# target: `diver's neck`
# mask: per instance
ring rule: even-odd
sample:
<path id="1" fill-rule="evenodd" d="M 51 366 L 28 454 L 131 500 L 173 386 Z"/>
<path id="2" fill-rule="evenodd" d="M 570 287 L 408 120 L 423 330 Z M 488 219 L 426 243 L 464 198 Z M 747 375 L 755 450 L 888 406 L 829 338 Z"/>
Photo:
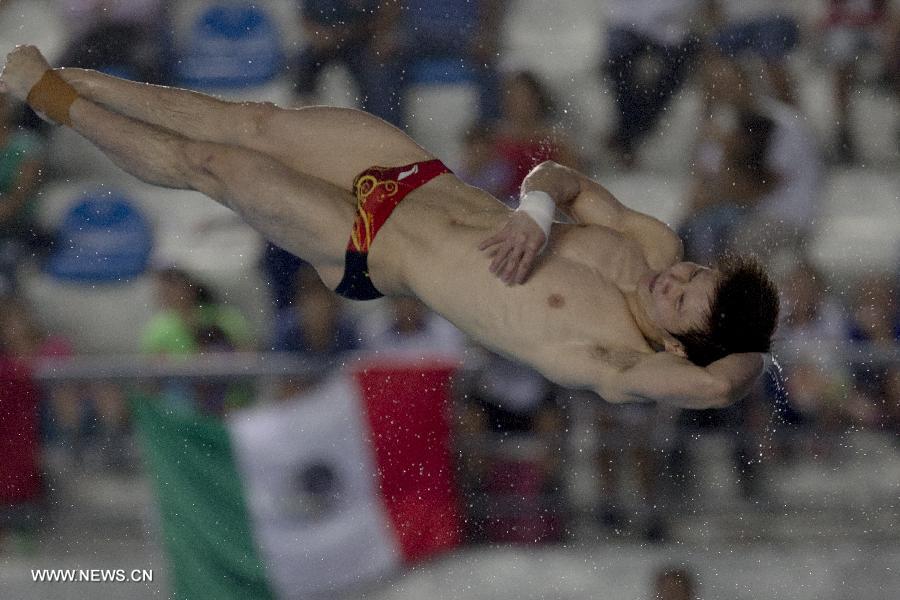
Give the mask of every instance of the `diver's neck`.
<path id="1" fill-rule="evenodd" d="M 653 349 L 659 351 L 664 349 L 665 345 L 663 335 L 663 330 L 654 323 L 642 305 L 636 291 L 625 294 L 625 298 L 633 319 L 645 339 Z"/>

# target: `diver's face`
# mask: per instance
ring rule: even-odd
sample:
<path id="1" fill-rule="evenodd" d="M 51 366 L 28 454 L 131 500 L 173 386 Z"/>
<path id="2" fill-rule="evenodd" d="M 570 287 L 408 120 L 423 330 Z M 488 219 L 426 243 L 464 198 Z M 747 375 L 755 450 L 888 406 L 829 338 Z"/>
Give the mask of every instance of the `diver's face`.
<path id="1" fill-rule="evenodd" d="M 702 326 L 708 315 L 719 275 L 719 271 L 690 262 L 680 262 L 659 273 L 650 273 L 642 279 L 639 285 L 639 296 L 646 311 L 655 324 L 670 334 L 681 334 Z"/>

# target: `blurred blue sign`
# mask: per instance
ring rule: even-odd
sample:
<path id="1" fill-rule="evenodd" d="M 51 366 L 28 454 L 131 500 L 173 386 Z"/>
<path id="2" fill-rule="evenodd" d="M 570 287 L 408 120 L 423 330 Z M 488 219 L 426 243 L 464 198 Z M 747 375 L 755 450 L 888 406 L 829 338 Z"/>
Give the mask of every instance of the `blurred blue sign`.
<path id="1" fill-rule="evenodd" d="M 198 13 L 195 20 L 187 30 L 185 38 L 177 40 L 175 74 L 180 84 L 188 87 L 214 89 L 249 87 L 263 84 L 278 76 L 282 63 L 281 37 L 271 15 L 262 7 L 253 5 L 215 4 Z"/>
<path id="2" fill-rule="evenodd" d="M 101 192 L 86 195 L 74 204 L 64 218 L 57 233 L 55 247 L 46 265 L 47 273 L 58 279 L 88 283 L 103 283 L 127 280 L 142 274 L 148 266 L 153 245 L 152 232 L 147 220 L 124 195 Z"/>

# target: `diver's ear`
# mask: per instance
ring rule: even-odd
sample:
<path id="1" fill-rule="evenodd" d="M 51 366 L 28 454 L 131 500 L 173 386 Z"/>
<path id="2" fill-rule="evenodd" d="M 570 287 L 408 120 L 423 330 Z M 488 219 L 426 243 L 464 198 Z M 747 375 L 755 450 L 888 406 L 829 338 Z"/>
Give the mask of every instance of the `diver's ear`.
<path id="1" fill-rule="evenodd" d="M 679 341 L 674 339 L 665 339 L 664 342 L 664 351 L 672 353 L 683 358 L 687 358 L 687 354 L 683 344 Z"/>

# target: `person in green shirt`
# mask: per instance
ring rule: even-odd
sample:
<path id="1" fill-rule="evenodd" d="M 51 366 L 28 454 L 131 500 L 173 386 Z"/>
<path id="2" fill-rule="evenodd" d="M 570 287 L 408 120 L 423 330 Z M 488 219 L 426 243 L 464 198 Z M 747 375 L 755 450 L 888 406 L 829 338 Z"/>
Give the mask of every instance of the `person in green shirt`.
<path id="1" fill-rule="evenodd" d="M 140 348 L 143 353 L 162 355 L 196 355 L 206 353 L 253 349 L 253 338 L 248 321 L 236 308 L 217 302 L 209 289 L 185 271 L 176 267 L 168 267 L 155 272 L 159 310 L 144 328 L 140 337 Z M 252 390 L 247 385 L 199 382 L 193 385 L 170 382 L 163 386 L 163 394 L 173 403 L 187 409 L 208 413 L 221 414 L 230 408 L 247 403 L 252 396 Z"/>
<path id="2" fill-rule="evenodd" d="M 12 293 L 16 287 L 16 269 L 27 249 L 41 237 L 34 226 L 34 204 L 31 200 L 40 182 L 44 151 L 42 142 L 35 136 L 16 127 L 15 112 L 7 95 L 0 92 L 0 295 Z"/>
<path id="3" fill-rule="evenodd" d="M 248 322 L 236 308 L 218 303 L 209 289 L 185 271 L 177 267 L 167 267 L 156 271 L 157 297 L 160 308 L 145 328 L 141 337 L 141 352 L 153 354 L 198 354 L 208 344 L 197 335 L 214 327 L 220 330 L 225 338 L 223 350 L 252 350 L 253 341 Z"/>

